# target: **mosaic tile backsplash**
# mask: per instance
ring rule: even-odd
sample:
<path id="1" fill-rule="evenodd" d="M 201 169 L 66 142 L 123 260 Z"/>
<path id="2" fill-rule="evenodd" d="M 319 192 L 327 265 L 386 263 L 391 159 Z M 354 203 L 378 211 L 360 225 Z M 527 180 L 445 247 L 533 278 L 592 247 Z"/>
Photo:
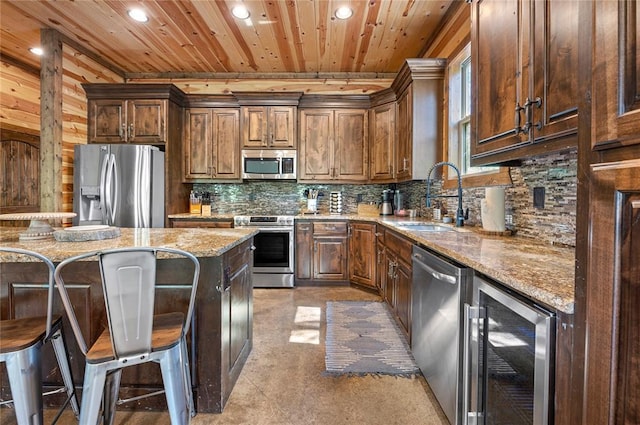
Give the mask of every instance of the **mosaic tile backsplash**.
<path id="1" fill-rule="evenodd" d="M 571 151 L 524 160 L 520 167 L 511 168 L 512 185 L 505 188 L 505 210 L 507 227 L 516 231 L 519 235 L 545 241 L 550 244 L 575 246 L 577 175 L 577 151 Z M 430 212 L 425 206 L 426 181 L 413 181 L 395 185 L 319 184 L 301 184 L 291 181 L 248 181 L 241 184 L 194 184 L 194 190 L 213 193 L 212 214 L 302 214 L 306 209 L 305 189 L 319 189 L 318 208 L 319 212 L 329 213 L 329 192 L 338 191 L 342 193 L 343 214 L 356 214 L 358 202 L 379 203 L 383 189 L 393 188 L 401 190 L 405 199 L 405 208 L 417 209 L 421 216 L 431 218 Z M 469 218 L 465 225 L 481 225 L 480 204 L 484 196 L 484 188 L 463 189 L 463 209 L 469 209 Z M 544 208 L 535 208 L 533 201 L 534 188 L 544 188 Z M 457 207 L 457 198 L 447 198 L 446 208 L 453 215 Z M 432 193 L 441 192 L 441 182 L 437 181 L 432 184 Z M 450 190 L 448 195 L 455 195 L 457 190 Z"/>

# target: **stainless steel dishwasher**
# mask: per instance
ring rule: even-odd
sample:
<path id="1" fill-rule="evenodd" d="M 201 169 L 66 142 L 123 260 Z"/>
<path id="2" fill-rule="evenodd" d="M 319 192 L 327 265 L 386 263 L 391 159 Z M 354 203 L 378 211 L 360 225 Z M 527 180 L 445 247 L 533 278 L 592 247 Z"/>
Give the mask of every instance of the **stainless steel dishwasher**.
<path id="1" fill-rule="evenodd" d="M 472 285 L 473 270 L 458 266 L 426 250 L 414 245 L 413 250 L 412 317 L 412 336 L 411 345 L 413 356 L 451 424 L 457 425 L 462 423 L 462 348 L 462 333 L 461 324 L 463 315 L 464 303 L 468 301 Z"/>

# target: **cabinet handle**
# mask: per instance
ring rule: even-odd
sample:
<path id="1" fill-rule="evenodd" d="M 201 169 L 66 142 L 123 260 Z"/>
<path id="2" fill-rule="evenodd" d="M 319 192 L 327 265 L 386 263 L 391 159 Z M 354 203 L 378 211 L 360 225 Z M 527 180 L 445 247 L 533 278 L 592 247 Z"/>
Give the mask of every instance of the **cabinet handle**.
<path id="1" fill-rule="evenodd" d="M 134 126 L 132 122 L 129 126 L 128 131 L 128 138 L 130 138 L 134 137 Z"/>
<path id="2" fill-rule="evenodd" d="M 519 105 L 519 102 L 517 102 L 515 108 L 514 129 L 517 136 L 522 130 L 521 125 L 520 127 L 521 122 L 520 113 L 524 108 Z"/>
<path id="3" fill-rule="evenodd" d="M 314 252 L 317 252 L 317 241 L 314 241 Z"/>
<path id="4" fill-rule="evenodd" d="M 123 138 L 124 134 L 126 131 L 126 124 L 123 123 L 119 129 L 119 137 L 122 138 Z"/>

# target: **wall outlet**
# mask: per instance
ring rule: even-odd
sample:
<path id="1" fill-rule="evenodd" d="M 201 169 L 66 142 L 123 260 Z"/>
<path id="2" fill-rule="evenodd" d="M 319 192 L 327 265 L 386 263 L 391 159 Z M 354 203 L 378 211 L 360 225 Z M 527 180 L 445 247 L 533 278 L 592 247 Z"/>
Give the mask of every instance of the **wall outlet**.
<path id="1" fill-rule="evenodd" d="M 543 187 L 534 187 L 533 190 L 533 204 L 534 208 L 542 209 L 544 208 L 545 200 L 545 188 Z"/>

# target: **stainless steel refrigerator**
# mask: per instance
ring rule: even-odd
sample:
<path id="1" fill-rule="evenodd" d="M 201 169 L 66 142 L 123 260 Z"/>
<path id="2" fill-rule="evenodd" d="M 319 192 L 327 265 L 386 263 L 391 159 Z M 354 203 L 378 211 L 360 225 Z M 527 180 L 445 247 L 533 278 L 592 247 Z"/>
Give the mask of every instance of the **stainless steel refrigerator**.
<path id="1" fill-rule="evenodd" d="M 76 145 L 74 153 L 74 187 L 73 210 L 77 215 L 73 220 L 73 225 L 105 225 L 136 228 L 164 226 L 164 153 L 155 147 L 147 145 L 129 145 L 113 144 L 111 145 Z"/>

